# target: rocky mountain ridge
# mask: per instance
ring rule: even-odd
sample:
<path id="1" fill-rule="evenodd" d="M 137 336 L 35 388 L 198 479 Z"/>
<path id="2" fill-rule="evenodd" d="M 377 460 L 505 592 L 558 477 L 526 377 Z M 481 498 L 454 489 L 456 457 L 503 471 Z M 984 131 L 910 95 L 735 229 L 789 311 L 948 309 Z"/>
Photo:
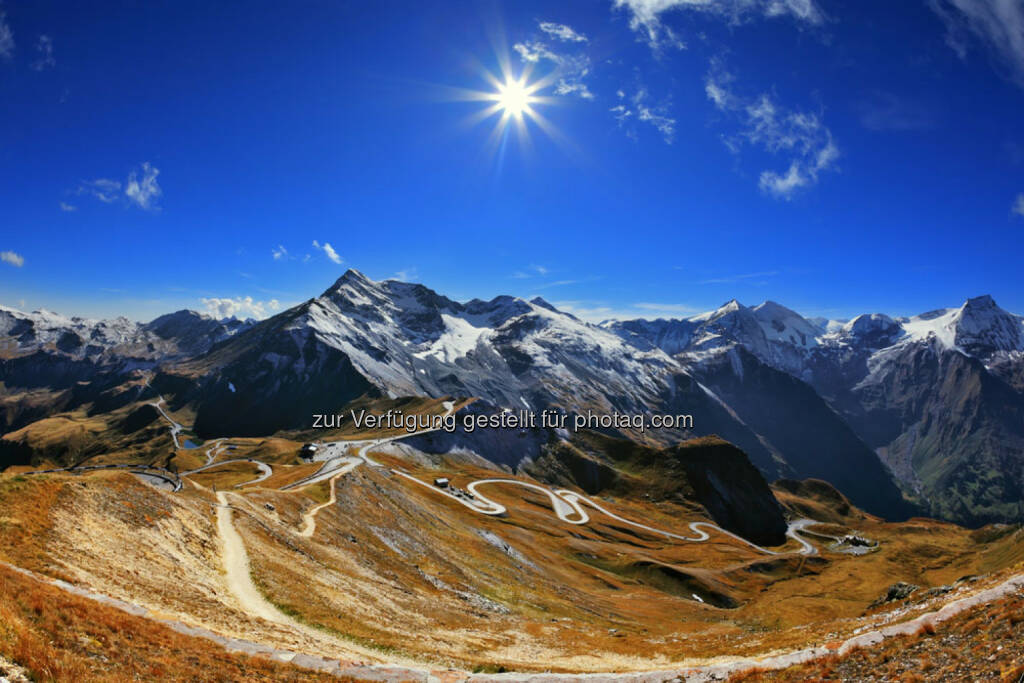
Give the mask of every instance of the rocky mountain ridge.
<path id="1" fill-rule="evenodd" d="M 618 434 L 662 447 L 695 436 L 716 434 L 742 448 L 767 479 L 814 477 L 830 481 L 864 509 L 897 519 L 913 512 L 892 481 L 936 515 L 975 522 L 1014 518 L 1021 498 L 1021 387 L 1024 382 L 1024 320 L 999 308 L 989 296 L 970 299 L 963 305 L 902 319 L 871 313 L 846 321 L 810 320 L 773 301 L 749 308 L 734 300 L 715 310 L 687 319 L 588 324 L 544 301 L 504 296 L 458 303 L 421 285 L 390 280 L 377 282 L 351 269 L 319 296 L 259 323 L 215 321 L 184 310 L 139 326 L 125 321 L 92 322 L 39 313 L 30 319 L 4 308 L 0 314 L 0 339 L 9 353 L 2 367 L 7 387 L 26 384 L 24 363 L 105 363 L 107 388 L 125 374 L 149 367 L 154 389 L 196 412 L 195 429 L 201 436 L 258 435 L 308 427 L 313 414 L 333 410 L 362 395 L 388 397 L 413 395 L 479 397 L 502 409 L 555 407 L 571 413 L 686 413 L 696 416 L 694 430 Z M 72 374 L 78 384 L 97 381 L 85 365 Z M 959 429 L 940 418 L 946 414 L 963 421 Z M 995 483 L 979 493 L 975 478 Z"/>

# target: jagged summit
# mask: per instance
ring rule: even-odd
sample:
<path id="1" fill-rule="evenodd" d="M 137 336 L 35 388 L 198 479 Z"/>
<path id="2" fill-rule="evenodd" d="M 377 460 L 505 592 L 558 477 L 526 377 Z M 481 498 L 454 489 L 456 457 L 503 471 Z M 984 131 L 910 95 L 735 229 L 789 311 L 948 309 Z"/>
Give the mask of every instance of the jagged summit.
<path id="1" fill-rule="evenodd" d="M 951 322 L 955 330 L 955 344 L 971 353 L 991 353 L 1001 351 L 1024 350 L 1024 319 L 1010 313 L 999 307 L 989 294 L 969 299 L 953 314 Z"/>
<path id="2" fill-rule="evenodd" d="M 554 312 L 559 312 L 557 308 L 539 296 L 537 296 L 530 300 L 531 304 L 541 307 Z"/>
<path id="3" fill-rule="evenodd" d="M 726 302 L 714 310 L 689 318 L 690 321 L 695 321 L 699 322 L 715 320 L 741 311 L 750 310 L 741 304 L 738 300 L 734 298 Z"/>
<path id="4" fill-rule="evenodd" d="M 333 292 L 337 291 L 346 286 L 357 286 L 355 287 L 376 284 L 357 269 L 349 268 L 329 287 L 320 295 L 321 297 L 328 296 Z"/>

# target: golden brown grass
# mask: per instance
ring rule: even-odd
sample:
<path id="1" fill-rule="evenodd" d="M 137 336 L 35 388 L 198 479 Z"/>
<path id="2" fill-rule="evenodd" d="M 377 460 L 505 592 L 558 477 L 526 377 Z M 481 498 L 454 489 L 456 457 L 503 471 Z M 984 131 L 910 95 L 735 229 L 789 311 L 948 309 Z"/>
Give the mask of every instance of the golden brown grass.
<path id="1" fill-rule="evenodd" d="M 69 593 L 0 567 L 0 654 L 29 671 L 35 680 L 68 682 L 161 680 L 184 681 L 300 681 L 339 680 L 334 677 L 259 658 L 228 653 L 218 645 L 204 639 L 180 634 L 163 625 Z"/>
<path id="2" fill-rule="evenodd" d="M 872 647 L 856 649 L 844 656 L 834 655 L 779 671 L 753 671 L 734 676 L 731 680 L 741 682 L 825 680 L 888 680 L 892 681 L 987 680 L 1017 683 L 1024 674 L 1024 593 L 1017 593 L 967 611 L 941 624 L 926 623 L 912 636 L 892 638 Z"/>
<path id="3" fill-rule="evenodd" d="M 338 503 L 319 511 L 316 533 L 310 540 L 297 536 L 303 511 L 326 498 L 327 483 L 288 493 L 266 488 L 315 471 L 317 465 L 275 466 L 277 480 L 239 492 L 234 519 L 249 551 L 254 578 L 267 598 L 298 619 L 382 651 L 472 668 L 524 670 L 627 670 L 662 667 L 691 658 L 724 655 L 747 656 L 838 640 L 875 618 L 864 609 L 893 582 L 903 580 L 928 588 L 1004 563 L 1021 551 L 1020 537 L 1010 533 L 988 536 L 924 519 L 895 525 L 863 517 L 832 523 L 828 533 L 855 531 L 880 542 L 879 551 L 860 558 L 824 551 L 821 557 L 765 557 L 719 534 L 706 543 L 679 543 L 628 528 L 595 512 L 590 523 L 580 527 L 558 523 L 545 496 L 524 489 L 495 486 L 482 491 L 509 508 L 507 517 L 486 517 L 379 468 L 361 466 L 338 480 Z M 209 493 L 189 487 L 176 496 L 157 492 L 126 474 L 98 473 L 84 476 L 0 477 L 0 554 L 17 564 L 50 573 L 63 562 L 69 573 L 100 591 L 151 606 L 157 595 L 162 612 L 199 616 L 198 622 L 220 628 L 234 617 L 221 601 L 218 559 Z M 688 506 L 614 496 L 601 502 L 621 515 L 663 529 L 685 531 L 685 523 L 701 518 Z M 443 473 L 457 486 L 495 473 L 452 461 L 435 470 L 378 453 L 380 463 L 405 468 L 425 482 Z M 717 609 L 692 599 L 691 590 L 715 591 L 737 600 L 737 609 Z M 160 558 L 170 553 L 184 564 L 174 565 Z M 175 580 L 196 589 L 167 588 Z M 55 528 L 49 518 L 56 514 L 64 522 Z"/>
<path id="4" fill-rule="evenodd" d="M 0 558 L 18 566 L 35 570 L 42 570 L 48 567 L 50 558 L 45 550 L 45 537 L 52 527 L 51 509 L 60 498 L 61 493 L 68 481 L 68 477 L 57 475 L 36 475 L 31 477 L 15 476 L 0 477 Z"/>
<path id="5" fill-rule="evenodd" d="M 208 488 L 215 486 L 219 490 L 225 490 L 253 480 L 260 476 L 261 471 L 255 464 L 246 462 L 236 462 L 215 467 L 187 476 Z"/>

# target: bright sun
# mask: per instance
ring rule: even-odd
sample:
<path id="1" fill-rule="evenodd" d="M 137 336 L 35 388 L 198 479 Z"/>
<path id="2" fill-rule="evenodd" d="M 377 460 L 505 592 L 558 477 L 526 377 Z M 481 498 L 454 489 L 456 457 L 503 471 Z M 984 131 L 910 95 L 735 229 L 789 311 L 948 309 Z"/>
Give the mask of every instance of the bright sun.
<path id="1" fill-rule="evenodd" d="M 531 94 L 531 90 L 522 79 L 518 81 L 510 79 L 498 87 L 497 98 L 497 103 L 506 115 L 521 118 L 524 113 L 531 114 L 530 105 L 536 100 Z"/>
<path id="2" fill-rule="evenodd" d="M 533 125 L 554 139 L 557 134 L 555 129 L 537 109 L 557 102 L 549 95 L 543 94 L 547 88 L 551 88 L 558 76 L 557 70 L 540 78 L 531 78 L 532 69 L 530 63 L 517 75 L 511 69 L 506 55 L 504 59 L 499 56 L 500 73 L 496 74 L 481 68 L 483 76 L 490 86 L 489 90 L 458 90 L 458 99 L 487 102 L 487 106 L 466 119 L 470 125 L 497 116 L 492 132 L 488 139 L 487 146 L 495 151 L 502 149 L 510 130 L 514 131 L 527 148 L 531 145 L 529 129 Z"/>

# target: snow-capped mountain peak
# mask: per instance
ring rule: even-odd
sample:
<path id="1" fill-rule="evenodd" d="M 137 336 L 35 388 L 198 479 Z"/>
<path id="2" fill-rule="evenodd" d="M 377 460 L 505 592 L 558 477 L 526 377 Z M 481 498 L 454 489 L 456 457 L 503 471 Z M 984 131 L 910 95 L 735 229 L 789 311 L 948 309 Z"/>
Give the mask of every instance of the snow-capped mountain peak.
<path id="1" fill-rule="evenodd" d="M 952 316 L 952 323 L 955 330 L 955 342 L 957 346 L 972 354 L 988 354 L 1000 351 L 1017 351 L 1024 350 L 1024 318 L 1013 315 L 998 306 L 991 296 L 985 295 L 967 300 Z"/>
<path id="2" fill-rule="evenodd" d="M 1024 318 L 1010 313 L 999 307 L 989 294 L 969 299 L 959 308 L 939 309 L 908 318 L 899 319 L 901 326 L 910 341 L 928 340 L 933 339 L 947 349 L 954 349 L 970 355 L 985 358 L 995 353 L 1024 350 Z"/>
<path id="3" fill-rule="evenodd" d="M 766 301 L 752 309 L 768 340 L 787 343 L 804 348 L 809 348 L 817 345 L 817 338 L 820 334 L 820 330 L 796 312 L 772 301 Z"/>

